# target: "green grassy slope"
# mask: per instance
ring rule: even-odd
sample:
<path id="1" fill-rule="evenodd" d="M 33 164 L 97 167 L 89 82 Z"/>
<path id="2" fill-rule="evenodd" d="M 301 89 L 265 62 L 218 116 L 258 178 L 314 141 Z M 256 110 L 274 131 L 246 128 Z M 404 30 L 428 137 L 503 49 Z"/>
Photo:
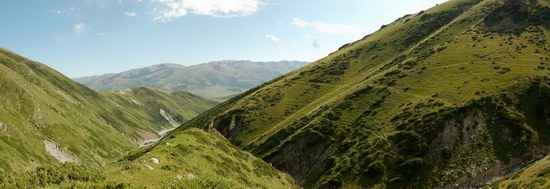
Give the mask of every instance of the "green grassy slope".
<path id="1" fill-rule="evenodd" d="M 130 158 L 113 163 L 102 169 L 69 164 L 48 166 L 26 172 L 0 174 L 0 188 L 29 188 L 33 187 L 60 188 L 286 188 L 297 188 L 290 176 L 280 172 L 260 159 L 231 145 L 225 138 L 215 131 L 207 132 L 197 129 L 188 129 L 176 137 L 167 139 L 163 144 L 158 146 L 145 155 L 134 159 Z"/>
<path id="2" fill-rule="evenodd" d="M 182 127 L 215 128 L 235 144 L 272 163 L 276 167 L 292 175 L 299 184 L 306 187 L 387 187 L 391 188 L 408 187 L 476 186 L 526 160 L 543 155 L 547 150 L 550 120 L 549 79 L 550 75 L 549 12 L 547 1 L 491 0 L 452 0 L 428 10 L 401 18 L 359 41 L 346 45 L 327 57 L 298 70 L 273 80 L 225 102 L 193 119 Z"/>
<path id="3" fill-rule="evenodd" d="M 0 49 L 0 152 L 0 170 L 23 170 L 58 161 L 64 161 L 77 162 L 83 164 L 104 164 L 108 161 L 117 158 L 131 150 L 138 148 L 137 142 L 158 137 L 157 131 L 174 127 L 160 113 L 161 109 L 172 116 L 177 122 L 182 123 L 214 105 L 214 102 L 186 93 L 176 93 L 168 94 L 144 88 L 136 89 L 124 94 L 99 94 L 77 83 L 42 64 L 29 60 L 6 49 Z"/>
<path id="4" fill-rule="evenodd" d="M 194 128 L 185 130 L 182 134 L 167 138 L 163 143 L 158 145 L 146 154 L 135 158 L 130 156 L 125 160 L 121 161 L 107 172 L 111 176 L 108 180 L 128 182 L 149 187 L 157 186 L 161 183 L 166 185 L 175 187 L 182 186 L 193 188 L 188 184 L 201 183 L 219 183 L 224 188 L 295 188 L 293 179 L 288 175 L 278 171 L 262 160 L 233 146 L 221 135 L 215 131 L 208 133 Z M 159 160 L 158 164 L 153 161 L 155 159 Z"/>
<path id="5" fill-rule="evenodd" d="M 227 61 L 218 61 L 195 65 L 188 67 L 176 64 L 163 64 L 131 70 L 119 73 L 96 76 L 77 78 L 75 80 L 95 90 L 117 92 L 126 88 L 143 87 L 152 87 L 163 90 L 170 91 L 186 91 L 207 98 L 222 101 L 247 90 L 276 77 L 294 70 L 307 64 L 307 62 L 290 61 L 268 62 L 236 61 L 225 60 Z"/>

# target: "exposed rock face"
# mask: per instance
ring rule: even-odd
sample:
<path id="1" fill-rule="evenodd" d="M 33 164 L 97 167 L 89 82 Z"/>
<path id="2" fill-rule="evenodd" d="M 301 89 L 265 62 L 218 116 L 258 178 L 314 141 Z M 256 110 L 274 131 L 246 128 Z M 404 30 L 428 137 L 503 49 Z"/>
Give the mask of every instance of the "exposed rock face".
<path id="1" fill-rule="evenodd" d="M 491 144 L 487 123 L 487 115 L 480 109 L 474 109 L 466 113 L 461 117 L 446 121 L 443 129 L 431 143 L 429 154 L 427 158 L 427 162 L 437 162 L 443 165 L 449 165 L 461 163 L 464 161 L 469 161 L 463 174 L 471 175 L 466 179 L 456 182 L 461 186 L 470 186 L 485 182 L 487 178 L 491 178 L 496 173 L 503 168 L 503 164 L 498 160 L 491 157 L 483 156 L 486 152 L 488 154 L 492 149 L 485 145 L 479 144 Z M 455 175 L 455 172 L 443 171 L 447 168 L 441 168 L 443 175 Z M 479 154 L 474 160 L 471 154 Z M 451 188 L 456 183 L 448 184 Z"/>
<path id="2" fill-rule="evenodd" d="M 336 149 L 336 144 L 329 140 L 324 140 L 323 137 L 312 133 L 304 133 L 285 144 L 276 154 L 275 156 L 267 158 L 267 161 L 272 163 L 278 169 L 288 173 L 295 179 L 298 184 L 304 185 L 307 180 L 313 178 L 307 178 L 313 175 L 318 175 L 327 170 L 329 162 L 328 158 Z"/>
<path id="3" fill-rule="evenodd" d="M 174 119 L 172 115 L 171 115 L 166 111 L 164 109 L 160 109 L 160 113 L 163 117 L 165 119 L 174 127 L 176 127 L 180 126 L 180 123 L 179 123 Z"/>
<path id="4" fill-rule="evenodd" d="M 79 163 L 79 160 L 75 157 L 69 154 L 68 153 L 66 147 L 65 148 L 53 142 L 46 140 L 43 141 L 46 150 L 48 153 L 60 162 L 62 163 L 69 162 L 75 163 Z"/>
<path id="5" fill-rule="evenodd" d="M 542 6 L 532 2 L 529 4 L 522 0 L 506 0 L 500 7 L 496 9 L 490 14 L 485 18 L 485 23 L 489 28 L 489 30 L 496 32 L 516 32 L 524 29 L 530 24 L 546 24 L 550 23 L 550 8 Z"/>
<path id="6" fill-rule="evenodd" d="M 481 110 L 477 109 L 472 111 L 465 117 L 460 122 L 456 120 L 447 121 L 444 126 L 443 131 L 439 133 L 437 138 L 432 141 L 431 149 L 432 151 L 430 154 L 440 153 L 446 150 L 451 150 L 456 148 L 461 145 L 465 144 L 483 136 L 484 132 L 486 132 L 486 123 L 485 116 Z"/>
<path id="7" fill-rule="evenodd" d="M 5 123 L 0 122 L 0 132 L 5 132 L 3 133 L 7 132 L 7 125 L 3 124 Z"/>
<path id="8" fill-rule="evenodd" d="M 238 142 L 237 136 L 242 132 L 244 125 L 244 121 L 243 116 L 245 112 L 240 110 L 238 111 L 234 111 L 230 112 L 223 116 L 217 118 L 212 122 L 211 127 L 215 128 L 217 130 L 221 133 L 233 143 L 239 145 L 239 140 Z"/>
<path id="9" fill-rule="evenodd" d="M 143 103 L 138 101 L 134 99 L 129 97 L 129 98 L 135 105 L 140 106 L 144 106 L 144 104 Z"/>

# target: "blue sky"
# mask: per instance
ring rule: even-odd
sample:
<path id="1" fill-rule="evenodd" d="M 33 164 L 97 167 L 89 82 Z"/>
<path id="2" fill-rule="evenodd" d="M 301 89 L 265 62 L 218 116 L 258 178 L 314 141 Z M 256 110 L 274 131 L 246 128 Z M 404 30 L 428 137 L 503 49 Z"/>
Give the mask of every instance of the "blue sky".
<path id="1" fill-rule="evenodd" d="M 9 49 L 32 59 L 46 64 L 71 77 L 76 77 L 118 72 L 133 68 L 143 67 L 163 63 L 175 63 L 190 65 L 218 60 L 244 60 L 263 61 L 296 60 L 314 61 L 325 56 L 334 51 L 343 44 L 355 41 L 406 14 L 419 12 L 445 0 L 252 0 L 0 0 L 0 46 Z"/>

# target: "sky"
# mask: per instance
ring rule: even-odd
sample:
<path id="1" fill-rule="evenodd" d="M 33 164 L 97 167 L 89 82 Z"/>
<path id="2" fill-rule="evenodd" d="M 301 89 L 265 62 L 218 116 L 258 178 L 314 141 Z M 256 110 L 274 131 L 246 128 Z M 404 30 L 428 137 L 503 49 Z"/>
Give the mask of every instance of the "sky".
<path id="1" fill-rule="evenodd" d="M 77 77 L 117 72 L 164 63 L 176 63 L 184 65 L 191 65 L 220 60 L 280 61 L 285 60 L 315 61 L 329 54 L 343 45 L 357 40 L 379 29 L 381 25 L 390 23 L 400 17 L 429 8 L 446 0 L 197 0 L 0 0 L 0 47 L 4 47 L 31 59 L 44 63 L 70 77 Z"/>

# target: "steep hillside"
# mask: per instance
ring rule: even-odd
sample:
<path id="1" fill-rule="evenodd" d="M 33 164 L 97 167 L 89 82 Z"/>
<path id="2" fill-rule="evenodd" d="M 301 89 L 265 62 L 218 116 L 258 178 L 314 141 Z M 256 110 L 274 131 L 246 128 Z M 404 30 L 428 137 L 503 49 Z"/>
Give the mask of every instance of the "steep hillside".
<path id="1" fill-rule="evenodd" d="M 160 131 L 172 128 L 188 120 L 212 106 L 214 102 L 186 93 L 179 92 L 170 94 L 144 88 L 140 88 L 117 94 L 100 94 L 81 85 L 42 64 L 27 59 L 5 49 L 0 49 L 0 150 L 0 170 L 23 170 L 54 162 L 72 162 L 95 165 L 102 164 L 126 154 L 130 150 L 137 149 L 139 142 L 158 138 Z"/>
<path id="2" fill-rule="evenodd" d="M 0 173 L 0 188 L 32 188 L 36 187 L 57 188 L 225 188 L 298 188 L 290 176 L 280 172 L 260 159 L 233 146 L 224 138 L 216 132 L 207 132 L 197 129 L 188 129 L 176 137 L 167 139 L 165 143 L 156 147 L 147 154 L 140 157 L 130 157 L 124 160 L 110 164 L 104 169 L 82 166 L 78 166 L 71 164 L 47 166 L 32 171 L 16 173 Z"/>
<path id="3" fill-rule="evenodd" d="M 442 187 L 447 186 L 476 187 L 528 161 L 544 155 L 550 150 L 550 47 L 548 41 L 550 34 L 550 14 L 547 0 L 451 0 L 428 10 L 405 16 L 358 41 L 344 46 L 329 56 L 298 70 L 273 80 L 225 102 L 193 119 L 182 127 L 215 128 L 232 142 L 271 163 L 278 169 L 289 173 L 301 185 L 307 188 L 353 188 L 376 187 L 389 188 Z M 177 136 L 178 132 L 172 132 L 169 136 Z"/>
<path id="4" fill-rule="evenodd" d="M 498 180 L 485 188 L 550 188 L 550 156 L 546 156 L 546 157 L 540 160 L 535 162 L 528 166 L 523 169 L 518 170 Z"/>
<path id="5" fill-rule="evenodd" d="M 222 101 L 247 90 L 276 77 L 294 70 L 307 64 L 306 62 L 289 61 L 271 62 L 229 61 L 216 61 L 187 67 L 176 64 L 164 64 L 143 68 L 137 69 L 115 74 L 77 78 L 75 80 L 95 90 L 117 92 L 124 89 L 138 87 L 152 87 L 163 90 L 170 91 L 187 91 L 208 98 Z"/>

